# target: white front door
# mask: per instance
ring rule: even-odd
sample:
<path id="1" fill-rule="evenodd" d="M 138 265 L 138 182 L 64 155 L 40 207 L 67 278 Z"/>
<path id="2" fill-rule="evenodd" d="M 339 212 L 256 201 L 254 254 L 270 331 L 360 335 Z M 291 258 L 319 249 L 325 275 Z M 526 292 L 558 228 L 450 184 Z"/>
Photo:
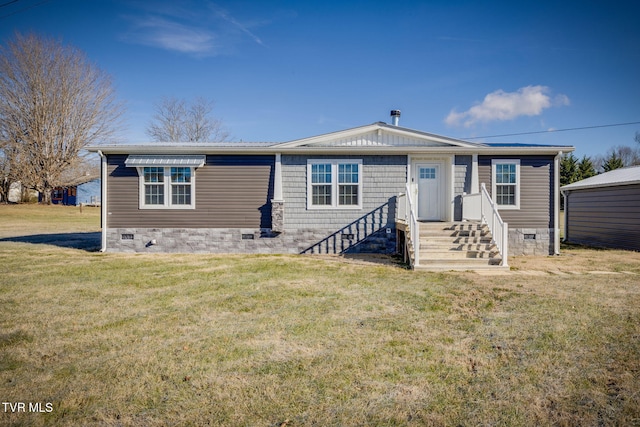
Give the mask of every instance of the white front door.
<path id="1" fill-rule="evenodd" d="M 440 163 L 423 163 L 417 165 L 418 197 L 418 218 L 421 220 L 442 220 L 442 197 L 443 193 L 442 182 L 442 168 Z"/>

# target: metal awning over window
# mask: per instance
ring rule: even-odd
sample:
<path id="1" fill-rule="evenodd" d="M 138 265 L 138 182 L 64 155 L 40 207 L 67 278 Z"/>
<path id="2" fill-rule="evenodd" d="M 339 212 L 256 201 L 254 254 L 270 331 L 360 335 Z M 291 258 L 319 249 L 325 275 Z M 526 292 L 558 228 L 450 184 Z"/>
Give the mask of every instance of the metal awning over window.
<path id="1" fill-rule="evenodd" d="M 129 155 L 125 161 L 125 166 L 130 167 L 157 166 L 172 166 L 195 167 L 202 167 L 205 163 L 206 159 L 206 155 Z"/>

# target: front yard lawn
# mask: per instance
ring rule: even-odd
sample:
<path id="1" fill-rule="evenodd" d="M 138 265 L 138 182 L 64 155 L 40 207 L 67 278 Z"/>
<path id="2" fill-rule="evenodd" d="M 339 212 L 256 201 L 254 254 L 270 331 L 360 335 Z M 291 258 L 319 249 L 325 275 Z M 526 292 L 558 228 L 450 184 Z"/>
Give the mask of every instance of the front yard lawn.
<path id="1" fill-rule="evenodd" d="M 0 240 L 0 399 L 4 402 L 40 403 L 42 411 L 11 412 L 11 407 L 0 407 L 0 425 L 109 425 L 140 426 L 191 425 L 271 426 L 328 425 L 640 425 L 640 254 L 628 252 L 565 248 L 561 257 L 522 257 L 511 260 L 514 271 L 496 275 L 414 272 L 392 265 L 330 257 L 293 256 L 105 254 L 44 244 Z M 3 223 L 0 233 L 43 233 L 57 228 L 48 224 L 43 231 L 33 226 L 19 232 Z M 5 207 L 0 205 L 0 220 L 11 218 Z M 93 231 L 89 221 L 82 223 L 80 231 Z M 62 227 L 67 232 L 75 231 L 72 220 Z"/>

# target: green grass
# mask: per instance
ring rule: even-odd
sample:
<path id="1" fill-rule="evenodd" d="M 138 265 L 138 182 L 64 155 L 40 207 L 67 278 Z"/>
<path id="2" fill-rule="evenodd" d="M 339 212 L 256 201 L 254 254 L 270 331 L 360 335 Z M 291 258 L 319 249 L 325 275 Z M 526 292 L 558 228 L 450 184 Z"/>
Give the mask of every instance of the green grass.
<path id="1" fill-rule="evenodd" d="M 640 299 L 638 254 L 569 248 L 566 257 L 514 260 L 520 271 L 508 275 L 482 276 L 471 273 L 433 273 L 408 271 L 392 265 L 359 264 L 343 260 L 304 256 L 134 255 L 97 253 L 46 245 L 0 241 L 0 399 L 4 402 L 52 402 L 52 413 L 5 413 L 0 406 L 0 425 L 118 425 L 131 426 L 200 425 L 260 426 L 341 425 L 419 426 L 424 425 L 640 425 Z M 543 261 L 576 270 L 582 267 L 582 273 L 529 275 L 520 272 Z M 595 270 L 593 259 L 608 255 L 607 274 L 585 274 L 581 262 Z M 60 224 L 77 214 L 51 207 L 46 218 L 55 219 L 61 211 Z M 60 229 L 37 217 L 48 208 L 35 207 L 34 221 L 44 221 L 45 230 Z M 0 207 L 1 219 L 10 218 L 9 207 Z M 34 225 L 21 230 L 16 226 L 14 232 L 39 232 Z M 98 218 L 80 225 L 90 231 Z M 73 220 L 61 227 L 73 230 Z"/>

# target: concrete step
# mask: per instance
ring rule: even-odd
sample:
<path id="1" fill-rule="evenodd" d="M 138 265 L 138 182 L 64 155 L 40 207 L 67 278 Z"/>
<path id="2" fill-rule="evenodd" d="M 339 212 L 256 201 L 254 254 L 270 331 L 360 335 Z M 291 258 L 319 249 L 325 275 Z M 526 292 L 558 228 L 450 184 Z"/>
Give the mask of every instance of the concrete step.
<path id="1" fill-rule="evenodd" d="M 508 269 L 508 267 L 504 267 L 500 265 L 501 259 L 496 258 L 491 260 L 481 259 L 420 259 L 419 265 L 415 268 L 420 270 L 441 271 L 448 271 L 452 270 L 456 271 L 479 270 L 485 270 Z"/>
<path id="2" fill-rule="evenodd" d="M 500 268 L 501 259 L 495 245 L 492 242 L 492 237 L 487 226 L 476 222 L 421 222 L 419 233 L 420 259 L 418 269 L 439 270 L 469 270 L 492 269 Z M 411 250 L 411 256 L 416 255 Z"/>
<path id="3" fill-rule="evenodd" d="M 422 245 L 426 244 L 433 245 L 447 244 L 456 245 L 471 245 L 492 244 L 491 236 L 465 237 L 450 237 L 436 236 L 438 237 L 430 236 L 420 237 L 420 244 Z"/>
<path id="4" fill-rule="evenodd" d="M 443 262 L 427 264 L 422 264 L 412 267 L 416 270 L 427 271 L 482 271 L 490 270 L 492 271 L 503 270 L 509 270 L 509 267 L 505 267 L 500 265 L 490 265 L 485 263 L 467 264 L 462 264 L 448 263 L 443 261 Z"/>
<path id="5" fill-rule="evenodd" d="M 420 259 L 482 259 L 486 260 L 491 259 L 500 255 L 496 252 L 482 251 L 420 251 Z"/>
<path id="6" fill-rule="evenodd" d="M 487 226 L 486 224 L 482 224 L 478 222 L 419 222 L 420 229 L 441 230 L 474 230 L 486 228 Z"/>
<path id="7" fill-rule="evenodd" d="M 439 229 L 432 229 L 420 227 L 420 235 L 446 236 L 457 236 L 464 237 L 490 234 L 489 230 L 485 228 L 481 229 L 463 230 Z"/>
<path id="8" fill-rule="evenodd" d="M 468 244 L 460 245 L 444 244 L 438 245 L 424 244 L 420 244 L 420 251 L 433 252 L 443 252 L 454 251 L 461 252 L 474 251 L 497 252 L 495 245 L 489 244 L 484 244 L 472 245 Z"/>
<path id="9" fill-rule="evenodd" d="M 463 229 L 441 228 L 431 228 L 420 226 L 419 228 L 421 232 L 426 232 L 429 234 L 441 234 L 450 235 L 459 234 L 463 234 L 471 232 L 489 232 L 489 229 L 487 227 L 468 229 Z"/>

